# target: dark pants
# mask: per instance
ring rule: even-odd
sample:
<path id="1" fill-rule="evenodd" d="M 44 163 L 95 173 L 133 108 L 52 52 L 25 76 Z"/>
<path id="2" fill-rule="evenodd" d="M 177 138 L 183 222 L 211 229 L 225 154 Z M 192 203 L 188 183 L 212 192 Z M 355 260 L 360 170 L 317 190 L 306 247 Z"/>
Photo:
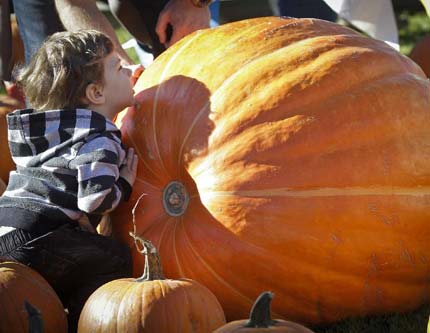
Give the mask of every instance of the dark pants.
<path id="1" fill-rule="evenodd" d="M 112 239 L 96 234 L 83 231 L 71 224 L 67 224 L 35 238 L 33 234 L 22 229 L 18 229 L 0 237 L 0 258 L 19 262 L 29 266 L 41 274 L 50 284 L 54 289 L 63 303 L 64 307 L 68 309 L 69 332 L 76 332 L 80 313 L 87 299 L 97 288 L 111 280 L 126 277 L 130 277 L 132 268 L 130 251 L 128 247 Z"/>
<path id="2" fill-rule="evenodd" d="M 316 18 L 325 20 L 335 22 L 337 18 L 337 14 L 322 0 L 278 0 L 280 12 L 281 16 L 288 16 L 298 18 Z"/>

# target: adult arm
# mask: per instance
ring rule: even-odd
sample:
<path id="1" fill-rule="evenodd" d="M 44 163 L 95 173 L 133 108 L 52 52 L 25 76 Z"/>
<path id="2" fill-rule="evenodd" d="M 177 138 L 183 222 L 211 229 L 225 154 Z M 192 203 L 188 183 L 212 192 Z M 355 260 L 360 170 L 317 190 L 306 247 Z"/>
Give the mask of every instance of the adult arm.
<path id="1" fill-rule="evenodd" d="M 188 0 L 170 0 L 159 15 L 156 30 L 161 43 L 168 47 L 187 35 L 197 30 L 207 28 L 209 27 L 210 19 L 210 13 L 207 5 L 211 2 L 210 1 Z M 173 31 L 171 39 L 167 41 L 167 36 L 166 32 L 169 25 L 171 25 Z"/>
<path id="2" fill-rule="evenodd" d="M 100 11 L 97 7 L 95 0 L 55 0 L 56 9 L 65 28 L 69 31 L 75 31 L 81 29 L 94 29 L 100 31 L 110 37 L 115 46 L 117 52 L 124 63 L 130 65 L 134 63 L 122 47 L 118 39 L 112 26 L 105 16 Z"/>

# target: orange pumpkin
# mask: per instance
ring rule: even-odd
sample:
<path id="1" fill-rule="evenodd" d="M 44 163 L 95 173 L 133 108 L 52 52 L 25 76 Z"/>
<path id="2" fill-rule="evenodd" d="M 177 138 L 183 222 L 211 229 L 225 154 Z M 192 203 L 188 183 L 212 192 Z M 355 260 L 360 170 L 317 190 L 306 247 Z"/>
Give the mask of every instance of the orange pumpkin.
<path id="1" fill-rule="evenodd" d="M 63 333 L 67 332 L 67 318 L 61 302 L 55 292 L 45 279 L 33 270 L 22 264 L 11 262 L 0 262 L 0 311 L 1 315 L 0 326 L 0 332 L 26 333 L 29 332 L 29 316 L 26 310 L 25 302 L 28 302 L 38 310 L 43 320 L 44 330 L 45 333 Z"/>
<path id="2" fill-rule="evenodd" d="M 430 35 L 427 35 L 418 41 L 415 46 L 411 52 L 410 57 L 413 60 L 419 65 L 420 65 L 423 70 L 427 76 L 428 77 L 430 78 Z"/>
<path id="3" fill-rule="evenodd" d="M 100 332 L 121 333 L 125 332 L 130 333 L 160 332 L 167 333 L 209 333 L 225 323 L 224 313 L 216 297 L 204 286 L 194 281 L 187 279 L 173 280 L 164 278 L 160 263 L 160 259 L 156 250 L 150 242 L 143 241 L 146 260 L 144 276 L 138 279 L 128 278 L 111 281 L 96 290 L 87 301 L 81 313 L 78 326 L 78 333 Z"/>
<path id="4" fill-rule="evenodd" d="M 112 215 L 114 234 L 125 242 L 132 227 L 131 209 L 141 194 L 146 193 L 136 207 L 137 234 L 154 242 L 163 258 L 163 269 L 171 278 L 186 277 L 202 282 L 218 297 L 229 320 L 244 318 L 260 290 L 272 290 L 280 299 L 273 307 L 274 316 L 307 324 L 327 323 L 347 317 L 413 309 L 428 300 L 428 279 L 430 272 L 430 83 L 418 65 L 382 42 L 367 38 L 345 27 L 320 20 L 277 18 L 251 19 L 192 34 L 170 48 L 143 72 L 135 88 L 140 106 L 126 110 L 118 115 L 117 123 L 121 128 L 125 144 L 134 146 L 139 156 L 138 176 L 130 202 L 121 205 Z M 134 257 L 135 273 L 144 266 L 136 251 Z"/>
<path id="5" fill-rule="evenodd" d="M 6 95 L 0 95 L 0 154 L 1 158 L 0 169 L 0 178 L 6 183 L 8 182 L 9 174 L 11 170 L 15 169 L 15 165 L 10 154 L 7 137 L 7 131 L 6 114 L 24 106 L 21 102 L 14 98 Z"/>
<path id="6" fill-rule="evenodd" d="M 249 320 L 239 320 L 228 323 L 214 331 L 214 333 L 232 333 L 236 332 L 245 333 L 261 333 L 265 332 L 294 333 L 312 333 L 314 332 L 299 324 L 293 322 L 282 320 L 272 320 L 270 307 L 273 296 L 273 293 L 269 292 L 263 292 L 256 300 L 251 310 Z"/>

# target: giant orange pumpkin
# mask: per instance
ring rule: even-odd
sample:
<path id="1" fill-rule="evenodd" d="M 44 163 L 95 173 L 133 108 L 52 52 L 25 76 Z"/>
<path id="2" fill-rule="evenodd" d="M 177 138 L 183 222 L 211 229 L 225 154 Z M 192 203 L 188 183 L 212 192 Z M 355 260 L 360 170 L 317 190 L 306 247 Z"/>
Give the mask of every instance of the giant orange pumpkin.
<path id="1" fill-rule="evenodd" d="M 192 34 L 167 50 L 142 75 L 135 88 L 140 107 L 122 111 L 117 120 L 126 144 L 135 146 L 140 159 L 138 175 L 130 202 L 119 207 L 113 215 L 115 234 L 125 242 L 132 227 L 131 209 L 137 202 L 136 223 L 137 233 L 154 242 L 162 257 L 164 271 L 169 278 L 186 277 L 199 281 L 209 288 L 219 299 L 229 320 L 243 318 L 261 290 L 270 290 L 276 293 L 278 301 L 273 308 L 274 317 L 305 323 L 324 323 L 351 316 L 413 309 L 428 300 L 428 283 L 430 272 L 430 84 L 419 67 L 409 59 L 382 42 L 367 38 L 343 26 L 312 19 L 258 18 L 234 23 Z M 135 250 L 135 273 L 143 268 L 143 262 Z"/>
<path id="2" fill-rule="evenodd" d="M 20 101 L 12 97 L 5 95 L 0 95 L 0 154 L 1 158 L 0 169 L 0 177 L 3 181 L 7 183 L 9 176 L 9 172 L 15 168 L 15 165 L 10 154 L 7 137 L 7 128 L 6 117 L 7 113 L 11 112 L 16 109 L 21 108 L 24 106 Z"/>
<path id="3" fill-rule="evenodd" d="M 67 332 L 67 320 L 65 311 L 60 300 L 55 292 L 45 279 L 36 272 L 24 265 L 13 262 L 0 262 L 0 314 L 1 312 L 0 329 L 0 333 L 25 333 L 29 332 L 29 316 L 25 305 L 27 301 L 38 310 L 43 321 L 44 329 L 44 333 L 63 333 Z"/>

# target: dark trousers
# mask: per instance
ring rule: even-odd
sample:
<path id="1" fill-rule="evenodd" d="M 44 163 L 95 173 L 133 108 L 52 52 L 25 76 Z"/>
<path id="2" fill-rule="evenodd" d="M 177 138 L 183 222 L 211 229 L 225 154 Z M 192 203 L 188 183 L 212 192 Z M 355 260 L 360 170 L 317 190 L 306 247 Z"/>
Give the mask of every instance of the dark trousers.
<path id="1" fill-rule="evenodd" d="M 287 16 L 299 18 L 316 18 L 325 20 L 335 22 L 337 18 L 337 14 L 322 0 L 278 0 L 279 7 L 281 16 Z"/>
<path id="2" fill-rule="evenodd" d="M 130 277 L 132 268 L 130 251 L 128 247 L 112 239 L 96 234 L 83 231 L 73 224 L 66 224 L 52 231 L 36 237 L 31 233 L 22 229 L 18 229 L 0 237 L 0 258 L 19 262 L 27 265 L 41 274 L 50 284 L 54 289 L 63 303 L 64 307 L 68 309 L 69 332 L 76 332 L 80 313 L 87 299 L 97 288 L 111 280 L 126 277 Z"/>

